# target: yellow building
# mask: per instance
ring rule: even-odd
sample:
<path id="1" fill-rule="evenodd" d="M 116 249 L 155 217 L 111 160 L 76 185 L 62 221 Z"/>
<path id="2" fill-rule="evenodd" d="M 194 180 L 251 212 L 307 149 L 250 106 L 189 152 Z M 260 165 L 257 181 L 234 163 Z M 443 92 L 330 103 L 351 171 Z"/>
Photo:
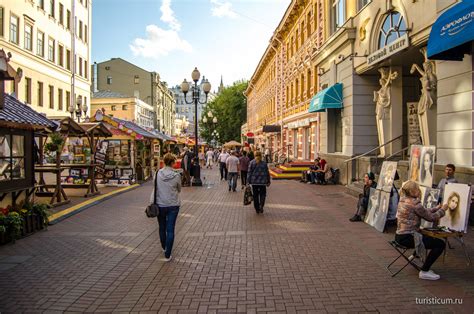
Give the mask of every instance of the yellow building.
<path id="1" fill-rule="evenodd" d="M 21 69 L 22 78 L 16 91 L 14 83 L 7 83 L 6 92 L 15 93 L 18 99 L 32 106 L 34 110 L 45 113 L 49 116 L 62 116 L 69 115 L 69 108 L 72 104 L 76 109 L 79 102 L 90 107 L 90 90 L 91 82 L 90 77 L 92 0 L 56 0 L 52 1 L 38 0 L 0 0 L 0 46 L 8 53 L 12 55 L 10 64 L 16 69 Z M 83 117 L 90 114 L 88 109 Z"/>
<path id="2" fill-rule="evenodd" d="M 91 103 L 91 112 L 94 113 L 98 110 L 102 110 L 102 112 L 113 117 L 131 121 L 145 129 L 154 129 L 154 119 L 155 113 L 152 106 L 137 98 L 124 95 L 116 92 L 106 91 L 101 91 L 93 94 L 93 97 Z"/>

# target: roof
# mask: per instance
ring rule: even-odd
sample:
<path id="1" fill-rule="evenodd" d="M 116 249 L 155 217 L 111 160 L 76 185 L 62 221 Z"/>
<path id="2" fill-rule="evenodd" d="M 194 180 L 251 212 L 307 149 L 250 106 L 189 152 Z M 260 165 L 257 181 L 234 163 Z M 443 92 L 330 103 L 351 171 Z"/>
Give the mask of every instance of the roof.
<path id="1" fill-rule="evenodd" d="M 134 98 L 134 97 L 126 95 L 116 92 L 106 90 L 108 91 L 102 91 L 94 92 L 92 96 L 92 98 Z"/>
<path id="2" fill-rule="evenodd" d="M 144 129 L 133 122 L 126 120 L 120 119 L 115 117 L 111 117 L 113 120 L 138 134 L 142 135 L 143 137 L 160 139 L 162 138 L 157 135 L 156 135 L 151 132 Z"/>
<path id="3" fill-rule="evenodd" d="M 96 135 L 99 137 L 110 137 L 113 135 L 112 134 L 102 122 L 88 122 L 86 123 L 82 123 L 78 124 L 88 133 L 91 134 Z"/>
<path id="4" fill-rule="evenodd" d="M 18 128 L 31 129 L 40 129 L 49 128 L 56 129 L 56 124 L 52 121 L 42 114 L 37 112 L 27 105 L 23 103 L 14 97 L 5 93 L 5 98 L 4 108 L 0 110 L 0 125 L 8 125 L 15 128 L 15 124 L 18 124 Z"/>
<path id="5" fill-rule="evenodd" d="M 59 117 L 55 118 L 52 118 L 52 119 L 58 127 L 57 131 L 67 135 L 70 136 L 83 136 L 87 133 L 86 132 L 73 118 L 69 117 Z"/>
<path id="6" fill-rule="evenodd" d="M 165 141 L 172 141 L 176 142 L 176 140 L 169 136 L 161 132 L 156 130 L 151 130 L 153 131 L 149 131 L 154 134 L 161 139 Z"/>

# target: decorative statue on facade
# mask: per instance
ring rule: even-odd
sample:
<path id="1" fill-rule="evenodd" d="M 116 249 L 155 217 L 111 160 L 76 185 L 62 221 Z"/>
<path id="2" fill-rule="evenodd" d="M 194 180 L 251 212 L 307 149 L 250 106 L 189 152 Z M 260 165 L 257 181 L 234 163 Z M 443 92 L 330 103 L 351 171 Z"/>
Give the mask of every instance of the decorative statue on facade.
<path id="1" fill-rule="evenodd" d="M 391 101 L 391 85 L 392 81 L 398 77 L 398 72 L 393 70 L 389 67 L 383 67 L 378 69 L 381 76 L 379 80 L 381 87 L 378 91 L 374 91 L 374 102 L 376 102 L 376 118 L 378 134 L 379 141 L 379 145 L 383 145 L 389 139 L 387 138 L 389 125 Z M 385 148 L 381 146 L 380 152 L 382 156 L 385 155 Z"/>
<path id="2" fill-rule="evenodd" d="M 436 98 L 437 78 L 435 72 L 435 63 L 427 59 L 427 49 L 428 48 L 424 47 L 419 50 L 423 55 L 425 59 L 422 70 L 417 64 L 413 64 L 410 71 L 412 74 L 417 70 L 421 76 L 420 80 L 422 88 L 421 89 L 421 96 L 418 105 L 417 111 L 422 139 L 424 145 L 430 145 L 429 132 L 428 118 L 427 114 L 427 110 L 431 108 L 434 103 Z"/>

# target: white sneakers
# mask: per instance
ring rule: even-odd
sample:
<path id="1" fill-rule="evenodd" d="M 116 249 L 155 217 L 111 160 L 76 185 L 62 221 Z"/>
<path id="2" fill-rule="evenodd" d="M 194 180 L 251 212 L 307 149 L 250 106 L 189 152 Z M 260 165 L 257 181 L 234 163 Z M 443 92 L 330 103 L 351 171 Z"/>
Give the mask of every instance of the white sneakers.
<path id="1" fill-rule="evenodd" d="M 420 271 L 419 273 L 419 277 L 420 279 L 429 280 L 436 280 L 440 279 L 440 275 L 439 275 L 435 273 L 431 270 L 427 271 Z"/>

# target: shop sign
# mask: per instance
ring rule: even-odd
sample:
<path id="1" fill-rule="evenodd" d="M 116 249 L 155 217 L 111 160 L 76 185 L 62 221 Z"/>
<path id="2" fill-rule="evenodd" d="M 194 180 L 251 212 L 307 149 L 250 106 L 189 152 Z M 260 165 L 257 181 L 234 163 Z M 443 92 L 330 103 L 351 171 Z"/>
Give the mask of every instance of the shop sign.
<path id="1" fill-rule="evenodd" d="M 309 126 L 310 122 L 313 122 L 308 118 L 304 119 L 303 119 L 296 121 L 288 123 L 287 126 L 289 129 L 293 129 L 303 127 Z"/>
<path id="2" fill-rule="evenodd" d="M 407 105 L 407 116 L 408 122 L 407 120 L 408 128 L 408 145 L 416 145 L 420 144 L 421 133 L 419 124 L 418 113 L 417 114 L 418 103 L 416 102 L 408 102 Z"/>
<path id="3" fill-rule="evenodd" d="M 386 59 L 395 54 L 403 50 L 408 47 L 409 47 L 409 43 L 408 34 L 405 34 L 399 38 L 391 43 L 378 50 L 371 54 L 367 58 L 367 65 L 372 65 Z"/>

